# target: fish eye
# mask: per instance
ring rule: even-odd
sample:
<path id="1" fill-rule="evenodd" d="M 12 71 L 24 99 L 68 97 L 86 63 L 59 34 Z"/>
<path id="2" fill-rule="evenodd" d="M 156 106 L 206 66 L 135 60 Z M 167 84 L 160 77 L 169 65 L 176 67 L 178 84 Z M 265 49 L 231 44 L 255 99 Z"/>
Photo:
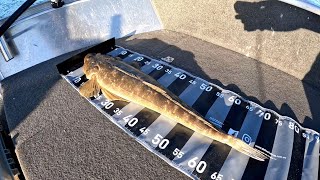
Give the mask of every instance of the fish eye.
<path id="1" fill-rule="evenodd" d="M 98 65 L 94 65 L 92 69 L 96 71 L 99 71 L 100 69 Z"/>

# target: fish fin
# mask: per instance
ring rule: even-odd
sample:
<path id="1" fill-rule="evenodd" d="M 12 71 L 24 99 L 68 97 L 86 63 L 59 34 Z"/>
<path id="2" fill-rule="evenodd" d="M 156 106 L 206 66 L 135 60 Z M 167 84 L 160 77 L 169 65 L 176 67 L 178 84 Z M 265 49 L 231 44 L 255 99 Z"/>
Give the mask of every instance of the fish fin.
<path id="1" fill-rule="evenodd" d="M 143 82 L 143 83 L 156 91 L 159 92 L 164 95 L 167 95 L 167 92 L 161 88 L 151 83 L 144 81 Z M 171 97 L 170 98 L 171 100 Z"/>
<path id="2" fill-rule="evenodd" d="M 87 98 L 92 97 L 96 95 L 100 92 L 100 86 L 96 80 L 96 78 L 94 75 L 93 77 L 83 84 L 79 89 L 80 94 L 85 97 Z"/>
<path id="3" fill-rule="evenodd" d="M 153 85 L 151 84 L 153 83 L 149 83 L 146 81 L 156 81 L 153 78 L 149 76 L 149 77 L 141 72 L 139 71 L 136 73 L 140 73 L 146 76 L 147 77 L 143 77 L 132 73 L 124 70 L 116 66 L 113 67 L 113 68 L 131 77 L 142 81 L 144 83 Z M 127 64 L 130 68 L 131 66 Z M 155 86 L 154 84 L 153 86 Z"/>
<path id="4" fill-rule="evenodd" d="M 142 83 L 143 83 L 156 91 L 159 92 L 168 98 L 172 100 L 172 99 L 167 93 L 164 89 L 161 88 L 154 84 L 158 84 L 157 83 L 156 79 L 155 81 L 151 76 L 144 75 L 147 77 L 141 77 L 134 74 L 126 71 L 120 68 L 115 66 L 114 68 L 123 73 L 127 75 L 136 79 L 138 79 L 142 81 Z M 154 83 L 153 82 L 154 80 Z"/>
<path id="5" fill-rule="evenodd" d="M 150 76 L 149 76 L 144 73 L 140 71 L 140 67 L 138 68 L 136 68 L 122 61 L 123 62 L 119 62 L 121 66 L 120 67 L 116 66 L 112 67 L 115 69 L 129 76 L 139 80 L 148 82 L 152 84 L 158 84 L 158 82 Z M 123 70 L 126 68 L 127 68 L 127 70 Z"/>
<path id="6" fill-rule="evenodd" d="M 231 136 L 228 143 L 225 143 L 230 146 L 236 150 L 250 157 L 260 161 L 264 161 L 264 160 L 272 158 L 273 159 L 275 159 L 271 157 L 271 156 L 264 152 L 258 149 L 256 149 L 247 144 L 241 140 L 236 138 L 232 136 Z"/>
<path id="7" fill-rule="evenodd" d="M 141 67 L 140 66 L 138 62 L 134 61 L 130 63 L 131 66 L 139 70 L 140 70 Z"/>
<path id="8" fill-rule="evenodd" d="M 116 60 L 121 61 L 122 61 L 122 58 L 118 57 L 115 57 Z"/>
<path id="9" fill-rule="evenodd" d="M 118 67 L 114 66 L 113 68 L 127 75 L 136 79 L 141 79 L 139 77 L 122 69 Z"/>
<path id="10" fill-rule="evenodd" d="M 103 94 L 108 100 L 112 101 L 119 100 L 128 102 L 128 100 L 122 98 L 112 93 L 107 90 L 103 89 L 101 89 L 101 90 Z"/>

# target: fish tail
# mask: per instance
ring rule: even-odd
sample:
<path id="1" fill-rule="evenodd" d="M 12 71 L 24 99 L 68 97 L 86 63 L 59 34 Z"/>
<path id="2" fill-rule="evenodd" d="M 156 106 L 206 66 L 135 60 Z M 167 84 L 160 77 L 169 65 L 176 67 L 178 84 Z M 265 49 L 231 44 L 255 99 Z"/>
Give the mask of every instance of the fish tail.
<path id="1" fill-rule="evenodd" d="M 194 129 L 192 130 L 194 130 L 201 133 L 206 136 L 224 144 L 228 145 L 238 151 L 250 157 L 260 161 L 263 161 L 270 158 L 270 156 L 260 150 L 254 148 L 247 144 L 241 140 L 230 135 L 223 133 L 216 129 L 200 123 L 195 123 L 196 125 Z"/>
<path id="2" fill-rule="evenodd" d="M 262 151 L 254 148 L 247 144 L 241 140 L 230 135 L 223 133 L 217 129 L 213 127 L 209 127 L 208 125 L 204 123 L 200 123 L 200 122 L 199 118 L 195 121 L 186 121 L 189 122 L 193 122 L 191 126 L 193 130 L 194 130 L 206 136 L 224 144 L 228 145 L 238 151 L 250 157 L 260 161 L 263 161 L 270 158 L 272 157 Z M 190 120 L 193 117 L 189 117 Z"/>
<path id="3" fill-rule="evenodd" d="M 271 156 L 262 151 L 252 147 L 241 140 L 229 135 L 228 140 L 225 144 L 229 145 L 230 146 L 236 150 L 250 157 L 260 161 L 264 161 L 264 160 L 272 158 L 271 157 Z"/>

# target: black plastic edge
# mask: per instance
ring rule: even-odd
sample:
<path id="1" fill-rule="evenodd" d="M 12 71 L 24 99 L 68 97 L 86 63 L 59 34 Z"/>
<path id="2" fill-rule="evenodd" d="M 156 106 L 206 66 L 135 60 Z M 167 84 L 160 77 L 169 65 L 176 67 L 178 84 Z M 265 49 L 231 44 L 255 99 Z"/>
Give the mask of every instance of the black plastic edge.
<path id="1" fill-rule="evenodd" d="M 70 68 L 75 68 L 83 66 L 83 60 L 85 56 L 89 53 L 100 53 L 105 54 L 111 51 L 115 48 L 115 38 L 112 38 L 108 40 L 92 47 L 68 59 L 63 62 L 58 64 L 57 66 L 59 73 L 63 75 L 68 75 L 66 74 L 70 73 L 68 72 L 74 70 Z"/>
<path id="2" fill-rule="evenodd" d="M 2 161 L 6 161 L 8 166 L 10 170 L 11 175 L 13 176 L 12 179 L 16 179 L 23 180 L 25 179 L 23 172 L 20 165 L 15 151 L 14 138 L 15 137 L 11 138 L 10 133 L 6 119 L 6 117 L 3 104 L 2 105 L 3 101 L 1 98 L 0 107 L 0 133 L 2 153 L 5 153 L 1 156 L 6 158 L 7 159 L 2 159 Z M 2 168 L 2 173 L 4 173 L 6 169 L 5 170 L 3 166 Z M 10 164 L 9 162 L 10 158 L 12 160 Z M 0 177 L 3 178 L 5 177 Z"/>

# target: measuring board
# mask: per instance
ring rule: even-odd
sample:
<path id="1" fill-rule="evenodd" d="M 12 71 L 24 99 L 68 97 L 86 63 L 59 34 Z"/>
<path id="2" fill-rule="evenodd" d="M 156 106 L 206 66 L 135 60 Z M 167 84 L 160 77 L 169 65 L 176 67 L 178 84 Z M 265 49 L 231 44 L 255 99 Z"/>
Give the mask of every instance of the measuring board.
<path id="1" fill-rule="evenodd" d="M 115 57 L 119 57 L 128 63 L 135 61 L 139 63 L 141 71 L 151 76 L 170 91 L 181 98 L 180 99 L 200 113 L 208 121 L 224 131 L 265 152 L 270 153 L 273 158 L 263 162 L 252 159 L 228 146 L 208 138 L 181 125 L 156 112 L 134 103 L 119 101 L 110 101 L 101 94 L 97 97 L 93 97 L 87 100 L 110 120 L 149 150 L 160 157 L 172 166 L 194 179 L 210 179 L 214 180 L 233 179 L 317 179 L 319 172 L 319 133 L 313 130 L 305 128 L 290 117 L 282 116 L 272 110 L 264 108 L 257 104 L 247 100 L 232 91 L 223 89 L 218 86 L 162 61 L 157 60 L 115 45 L 115 40 L 111 39 L 69 59 L 57 66 L 62 77 L 66 80 L 77 90 L 87 80 L 82 70 L 84 56 L 90 52 L 106 54 Z"/>

